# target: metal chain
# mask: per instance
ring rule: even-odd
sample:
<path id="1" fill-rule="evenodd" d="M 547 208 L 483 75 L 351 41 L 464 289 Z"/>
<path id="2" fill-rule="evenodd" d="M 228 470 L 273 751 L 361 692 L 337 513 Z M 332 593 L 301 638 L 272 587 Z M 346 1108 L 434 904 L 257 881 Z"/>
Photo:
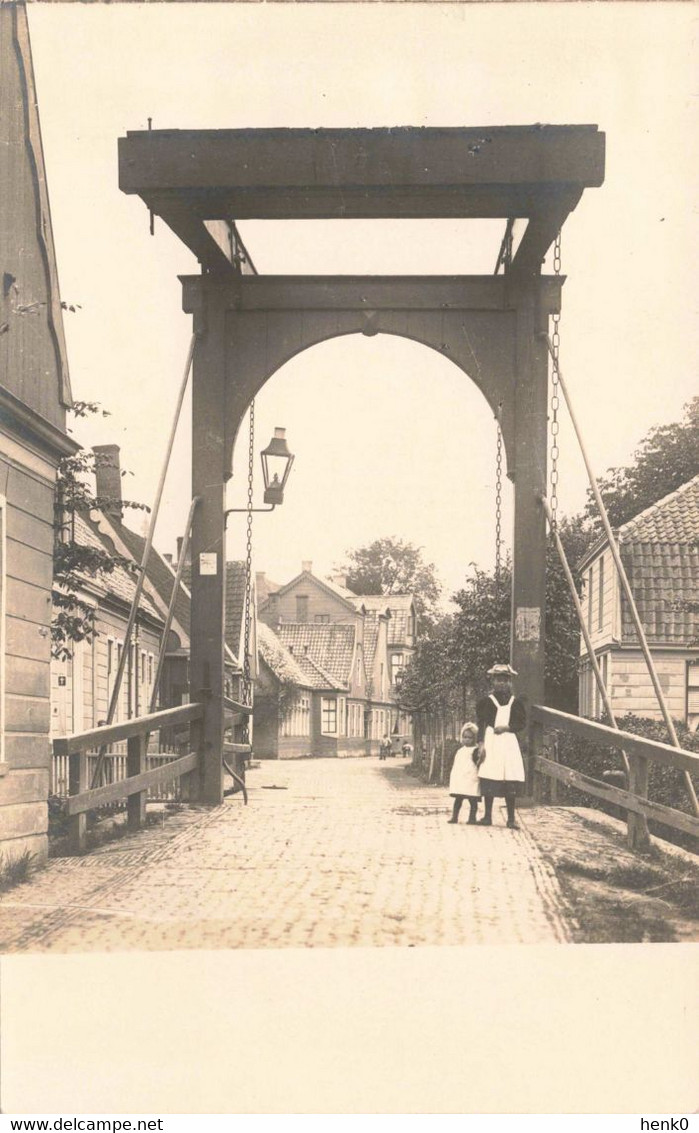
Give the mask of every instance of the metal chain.
<path id="1" fill-rule="evenodd" d="M 243 680 L 244 704 L 252 706 L 252 685 L 250 667 L 250 647 L 252 608 L 252 548 L 254 452 L 255 405 L 254 400 L 250 403 L 249 418 L 249 443 L 247 505 L 247 527 L 245 583 Z M 249 743 L 249 717 L 246 716 L 243 731 L 243 743 Z"/>
<path id="2" fill-rule="evenodd" d="M 496 582 L 499 586 L 501 576 L 502 528 L 502 459 L 503 441 L 500 417 L 500 409 L 496 417 L 497 427 L 496 464 L 496 528 L 495 551 L 495 574 Z"/>
<path id="3" fill-rule="evenodd" d="M 559 428 L 558 414 L 560 405 L 559 392 L 559 362 L 560 334 L 559 330 L 560 312 L 552 315 L 553 331 L 551 339 L 552 353 L 551 394 L 551 412 L 550 423 L 551 445 L 550 498 L 549 503 L 551 511 L 551 528 L 555 531 L 557 523 L 558 491 L 558 461 L 560 453 L 558 442 Z M 553 266 L 555 275 L 560 277 L 561 269 L 561 234 L 559 230 L 554 243 Z"/>

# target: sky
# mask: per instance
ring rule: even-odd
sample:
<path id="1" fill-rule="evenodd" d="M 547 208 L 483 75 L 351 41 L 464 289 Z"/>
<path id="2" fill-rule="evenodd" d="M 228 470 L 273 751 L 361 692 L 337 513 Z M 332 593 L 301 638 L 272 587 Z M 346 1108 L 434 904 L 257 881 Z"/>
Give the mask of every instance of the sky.
<path id="1" fill-rule="evenodd" d="M 74 397 L 100 402 L 112 415 L 74 424 L 80 442 L 120 444 L 126 497 L 153 503 L 191 333 L 190 318 L 182 313 L 179 276 L 198 270 L 192 255 L 160 221 L 151 237 L 145 206 L 117 189 L 117 138 L 129 130 L 156 128 L 470 126 L 595 123 L 606 133 L 607 159 L 605 185 L 587 191 L 563 228 L 561 364 L 596 473 L 629 461 L 638 442 L 651 426 L 679 419 L 684 405 L 697 391 L 696 244 L 697 118 L 694 76 L 696 14 L 691 4 L 570 4 L 31 4 L 29 18 L 62 299 L 80 308 L 64 316 Z M 270 379 L 256 400 L 256 450 L 265 447 L 275 426 L 283 426 L 296 458 L 282 508 L 255 518 L 255 566 L 280 584 L 292 579 L 306 559 L 321 576 L 343 563 L 347 550 L 391 534 L 420 545 L 450 594 L 463 584 L 470 562 L 491 568 L 494 555 L 495 427 L 491 413 L 472 381 L 452 364 L 419 344 L 381 335 L 334 339 L 297 356 Z M 491 222 L 247 222 L 240 229 L 259 273 L 493 273 L 502 230 Z M 155 537 L 158 549 L 173 552 L 191 501 L 189 403 L 186 399 Z M 562 424 L 559 505 L 570 514 L 585 503 L 585 471 L 570 428 Z M 241 435 L 227 507 L 245 504 L 247 436 Z M 229 558 L 244 554 L 244 515 L 229 521 Z M 512 515 L 510 485 L 506 483 L 504 529 L 509 542 Z M 135 511 L 131 525 L 140 530 L 143 516 Z"/>

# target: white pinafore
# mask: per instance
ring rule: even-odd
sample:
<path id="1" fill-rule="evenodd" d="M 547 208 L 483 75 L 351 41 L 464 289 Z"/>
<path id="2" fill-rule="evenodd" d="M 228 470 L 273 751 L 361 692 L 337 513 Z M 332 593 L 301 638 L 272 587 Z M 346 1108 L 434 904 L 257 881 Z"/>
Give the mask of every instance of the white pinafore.
<path id="1" fill-rule="evenodd" d="M 512 781 L 523 782 L 525 778 L 524 765 L 517 737 L 512 731 L 496 735 L 493 727 L 509 726 L 511 708 L 515 697 L 510 697 L 509 701 L 502 706 L 494 695 L 490 697 L 496 707 L 496 717 L 493 725 L 486 728 L 484 737 L 485 757 L 478 770 L 479 778 L 500 781 Z"/>

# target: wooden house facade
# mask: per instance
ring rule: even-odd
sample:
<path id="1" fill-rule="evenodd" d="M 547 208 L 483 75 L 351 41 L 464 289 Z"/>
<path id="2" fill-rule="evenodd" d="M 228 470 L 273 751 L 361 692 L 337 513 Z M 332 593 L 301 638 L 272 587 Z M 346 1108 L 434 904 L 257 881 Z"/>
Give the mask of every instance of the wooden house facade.
<path id="1" fill-rule="evenodd" d="M 621 526 L 616 534 L 622 558 L 670 713 L 694 731 L 699 725 L 699 475 Z M 622 593 L 607 540 L 602 540 L 590 550 L 580 565 L 584 582 L 582 605 L 590 636 L 615 715 L 634 714 L 660 719 L 661 715 L 625 597 Z M 578 704 L 582 716 L 600 717 L 604 709 L 582 641 Z"/>
<path id="2" fill-rule="evenodd" d="M 398 710 L 395 676 L 398 666 L 392 665 L 389 638 L 391 620 L 390 599 L 366 599 L 348 590 L 341 579 L 321 579 L 312 574 L 312 563 L 304 561 L 301 575 L 275 590 L 269 585 L 259 608 L 260 634 L 265 624 L 275 635 L 261 637 L 261 678 L 257 701 L 255 753 L 263 757 L 377 755 L 381 738 L 388 733 L 396 745 L 411 736 L 410 723 Z M 286 711 L 274 710 L 275 696 L 278 702 L 286 678 L 298 687 L 298 705 L 291 703 Z M 288 674 L 296 673 L 294 682 Z"/>
<path id="3" fill-rule="evenodd" d="M 22 3 L 0 5 L 0 396 L 0 854 L 5 862 L 30 852 L 40 862 L 47 854 L 48 799 L 50 767 L 50 675 L 55 483 L 58 462 L 78 448 L 66 435 L 66 413 L 71 397 L 56 265 L 26 11 Z"/>

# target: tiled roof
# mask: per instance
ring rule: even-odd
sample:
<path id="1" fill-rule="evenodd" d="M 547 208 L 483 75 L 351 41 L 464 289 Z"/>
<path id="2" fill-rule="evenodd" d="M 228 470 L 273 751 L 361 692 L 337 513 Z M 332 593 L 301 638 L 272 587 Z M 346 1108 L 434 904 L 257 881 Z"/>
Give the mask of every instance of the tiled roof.
<path id="1" fill-rule="evenodd" d="M 167 607 L 170 602 L 175 579 L 173 570 L 153 546 L 150 552 L 147 568 L 147 577 Z M 128 548 L 136 561 L 140 563 L 146 540 L 110 515 L 109 522 L 118 536 Z M 181 583 L 179 588 L 173 615 L 189 639 L 190 631 L 190 617 L 191 601 L 189 595 Z M 181 642 L 185 648 L 189 646 L 189 641 Z M 183 574 L 182 582 L 186 581 Z"/>
<path id="2" fill-rule="evenodd" d="M 308 678 L 304 669 L 284 646 L 272 629 L 263 623 L 258 623 L 258 646 L 261 657 L 275 676 L 281 681 L 290 681 L 302 687 L 316 687 Z"/>
<path id="3" fill-rule="evenodd" d="M 699 474 L 691 480 L 649 507 L 619 528 L 619 540 L 623 545 L 629 542 L 662 543 L 681 543 L 690 544 L 699 542 Z"/>
<path id="4" fill-rule="evenodd" d="M 328 689 L 342 691 L 346 688 L 346 685 L 328 673 L 308 655 L 302 653 L 297 659 L 301 669 L 309 686 L 315 689 Z"/>
<path id="5" fill-rule="evenodd" d="M 689 645 L 699 637 L 699 543 L 632 542 L 621 547 L 622 558 L 645 632 L 651 644 L 667 643 Z M 626 599 L 622 596 L 622 632 L 624 641 L 636 642 L 635 630 Z"/>
<path id="6" fill-rule="evenodd" d="M 109 573 L 100 573 L 94 577 L 84 575 L 90 582 L 105 594 L 116 598 L 130 605 L 134 597 L 136 586 L 136 576 L 132 574 L 124 567 L 118 565 Z M 113 548 L 110 542 L 90 519 L 76 512 L 74 528 L 74 540 L 81 545 L 113 553 Z M 147 594 L 142 592 L 138 607 L 161 622 L 163 618 L 159 611 Z"/>
<path id="7" fill-rule="evenodd" d="M 350 677 L 355 645 L 355 626 L 340 624 L 282 623 L 276 631 L 282 643 L 301 661 L 302 656 L 306 655 L 330 677 L 345 687 L 348 683 Z"/>
<path id="8" fill-rule="evenodd" d="M 414 607 L 414 597 L 410 594 L 396 594 L 383 596 L 371 595 L 359 596 L 355 599 L 357 603 L 363 603 L 368 611 L 376 610 L 382 612 L 388 608 L 390 615 L 387 638 L 389 645 L 400 645 L 405 643 L 408 635 L 408 623 Z"/>
<path id="9" fill-rule="evenodd" d="M 377 622 L 367 621 L 365 625 L 364 642 L 364 657 L 367 681 L 371 681 L 373 673 L 379 634 L 379 626 Z"/>
<path id="10" fill-rule="evenodd" d="M 650 642 L 689 645 L 699 637 L 699 477 L 698 475 L 621 526 L 618 533 L 621 553 L 644 629 Z M 636 641 L 636 636 L 627 601 L 622 597 L 622 632 L 624 641 Z"/>
<path id="11" fill-rule="evenodd" d="M 241 627 L 244 614 L 245 600 L 246 567 L 244 562 L 232 561 L 226 563 L 225 626 L 226 642 L 237 658 L 241 648 Z"/>

